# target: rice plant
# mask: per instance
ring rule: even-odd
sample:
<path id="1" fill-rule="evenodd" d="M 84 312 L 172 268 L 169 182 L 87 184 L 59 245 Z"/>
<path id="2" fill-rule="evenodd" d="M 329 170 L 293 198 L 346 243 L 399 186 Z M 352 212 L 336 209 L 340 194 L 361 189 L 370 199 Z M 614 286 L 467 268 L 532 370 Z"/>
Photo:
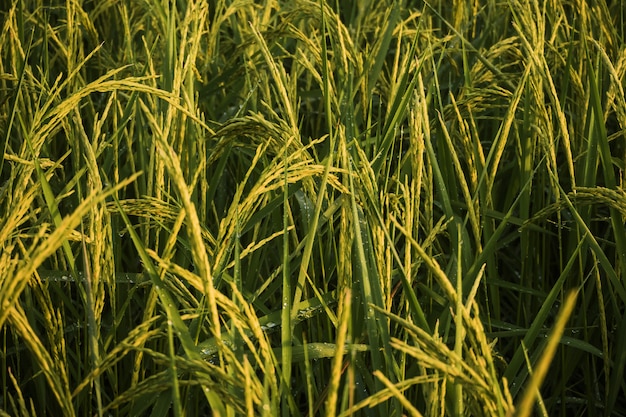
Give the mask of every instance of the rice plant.
<path id="1" fill-rule="evenodd" d="M 0 376 L 0 415 L 37 416 L 239 416 L 601 416 L 626 415 L 626 227 L 625 161 L 626 97 L 625 5 L 622 0 L 575 1 L 549 0 L 469 1 L 184 0 L 72 1 L 7 0 L 0 5 Z"/>

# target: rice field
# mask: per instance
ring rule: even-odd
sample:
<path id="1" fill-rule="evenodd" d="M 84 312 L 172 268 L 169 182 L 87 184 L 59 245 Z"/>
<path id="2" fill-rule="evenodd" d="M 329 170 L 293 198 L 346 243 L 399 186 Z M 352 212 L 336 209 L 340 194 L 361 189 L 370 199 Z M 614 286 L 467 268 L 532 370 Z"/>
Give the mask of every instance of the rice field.
<path id="1" fill-rule="evenodd" d="M 382 0 L 378 1 L 276 0 L 4 0 L 0 10 L 0 416 L 567 416 L 626 416 L 626 97 L 626 4 L 621 0 Z"/>

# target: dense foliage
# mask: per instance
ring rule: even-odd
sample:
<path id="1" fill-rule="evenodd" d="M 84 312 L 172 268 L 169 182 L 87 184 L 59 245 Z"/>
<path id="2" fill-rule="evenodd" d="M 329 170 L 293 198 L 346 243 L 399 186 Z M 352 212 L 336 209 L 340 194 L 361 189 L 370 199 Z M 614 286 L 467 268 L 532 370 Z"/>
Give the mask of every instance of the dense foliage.
<path id="1" fill-rule="evenodd" d="M 6 0 L 0 7 L 0 345 L 0 415 L 58 415 L 373 416 L 505 415 L 593 416 L 626 415 L 626 228 L 625 147 L 626 7 L 622 0 L 349 1 L 271 0 Z"/>

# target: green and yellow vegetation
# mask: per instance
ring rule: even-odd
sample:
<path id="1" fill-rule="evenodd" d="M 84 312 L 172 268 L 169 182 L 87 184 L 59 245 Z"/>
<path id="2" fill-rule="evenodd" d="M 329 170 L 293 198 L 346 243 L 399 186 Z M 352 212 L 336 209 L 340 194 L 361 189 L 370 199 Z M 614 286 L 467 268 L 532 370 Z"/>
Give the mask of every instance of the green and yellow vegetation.
<path id="1" fill-rule="evenodd" d="M 626 187 L 625 182 L 626 140 L 626 5 L 623 0 L 379 0 L 347 1 L 309 0 L 5 0 L 0 7 L 0 352 L 0 416 L 451 416 L 626 416 Z"/>

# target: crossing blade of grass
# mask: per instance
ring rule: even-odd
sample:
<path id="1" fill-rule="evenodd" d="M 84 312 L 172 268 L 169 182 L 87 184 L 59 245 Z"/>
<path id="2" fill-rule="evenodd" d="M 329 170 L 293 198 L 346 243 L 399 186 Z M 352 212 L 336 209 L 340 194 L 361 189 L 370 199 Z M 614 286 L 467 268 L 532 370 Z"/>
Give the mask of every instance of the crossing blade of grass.
<path id="1" fill-rule="evenodd" d="M 336 136 L 332 129 L 333 123 L 331 117 L 331 97 L 329 93 L 331 81 L 328 66 L 328 59 L 326 55 L 325 28 L 325 15 L 322 2 L 320 2 L 322 15 L 321 19 L 322 23 L 322 52 L 324 103 L 328 115 L 327 122 L 330 134 L 327 136 L 329 143 L 329 152 L 324 165 L 324 172 L 321 179 L 313 215 L 308 220 L 308 232 L 305 239 L 305 244 L 302 255 L 296 286 L 294 289 L 293 306 L 297 305 L 301 300 L 304 289 L 314 242 L 317 236 L 317 232 L 322 206 L 327 196 L 327 186 L 331 167 L 333 167 L 333 158 L 335 150 Z M 292 317 L 296 314 L 295 307 L 292 310 Z"/>
<path id="2" fill-rule="evenodd" d="M 465 337 L 465 333 L 462 310 L 463 308 L 463 280 L 462 257 L 458 255 L 456 261 L 457 265 L 456 278 L 456 298 L 457 296 L 455 307 L 455 338 L 454 351 L 458 356 L 459 358 L 463 358 L 463 341 Z M 463 394 L 463 385 L 459 383 L 456 383 L 452 395 L 453 407 L 455 415 L 460 417 L 464 415 Z M 457 254 L 462 254 L 462 240 L 457 241 Z M 461 225 L 457 223 L 458 235 L 461 235 Z"/>
<path id="3" fill-rule="evenodd" d="M 382 382 L 393 398 L 396 398 L 402 405 L 404 411 L 408 411 L 410 416 L 417 417 L 421 417 L 422 415 L 401 392 L 396 385 L 394 385 L 380 370 L 374 371 L 374 376 Z M 403 416 L 407 416 L 404 413 Z"/>
<path id="4" fill-rule="evenodd" d="M 623 303 L 626 303 L 626 289 L 617 274 L 616 269 L 613 264 L 609 259 L 589 228 L 580 215 L 570 199 L 563 189 L 560 187 L 561 196 L 565 202 L 578 226 L 583 230 L 585 239 L 595 254 L 608 277 L 614 291 L 619 297 Z"/>
<path id="5" fill-rule="evenodd" d="M 183 415 L 178 377 L 178 370 L 176 364 L 176 350 L 174 344 L 174 339 L 172 326 L 172 322 L 168 320 L 167 327 L 167 332 L 168 352 L 170 357 L 169 364 L 169 369 L 171 377 L 171 382 L 172 386 L 170 395 L 159 395 L 157 402 L 153 408 L 151 416 L 154 417 L 167 415 L 170 407 L 173 407 L 173 412 L 175 417 L 179 417 Z"/>
<path id="6" fill-rule="evenodd" d="M 27 135 L 26 141 L 33 158 L 33 161 L 36 171 L 51 217 L 54 222 L 58 228 L 62 220 L 58 208 L 57 202 L 39 162 L 39 158 L 35 151 L 32 142 L 31 137 Z M 4 149 L 0 163 L 0 174 L 2 171 L 2 164 L 4 161 L 4 156 L 9 140 L 12 124 L 15 116 L 19 94 L 24 78 L 28 57 L 29 59 L 34 32 L 33 32 L 25 55 L 21 70 L 17 88 L 7 131 L 7 136 L 5 139 Z M 76 272 L 74 258 L 68 242 L 64 240 L 62 246 L 73 275 L 76 279 Z"/>
<path id="7" fill-rule="evenodd" d="M 0 415 L 3 417 L 17 416 L 30 417 L 34 417 L 38 414 L 31 408 L 30 413 L 27 407 L 25 399 L 19 384 L 16 379 L 11 370 L 7 368 L 7 373 L 16 393 L 17 399 L 13 399 L 9 394 L 8 396 L 5 389 L 5 397 L 10 400 L 4 402 L 10 402 L 11 406 L 13 409 L 13 413 L 11 414 L 6 413 L 4 410 L 0 410 Z M 4 386 L 8 388 L 8 384 Z"/>
<path id="8" fill-rule="evenodd" d="M 326 415 L 329 417 L 334 417 L 337 413 L 336 407 L 340 381 L 342 374 L 341 369 L 344 356 L 345 343 L 348 338 L 348 331 L 350 319 L 351 307 L 351 293 L 349 289 L 345 289 L 343 294 L 339 296 L 338 326 L 336 340 L 336 352 L 334 354 L 330 373 L 332 377 L 329 384 L 328 395 L 326 402 Z"/>
<path id="9" fill-rule="evenodd" d="M 405 319 L 395 314 L 384 311 L 377 307 L 373 307 L 393 321 L 401 324 L 404 331 L 411 336 L 408 340 L 401 340 L 394 337 L 390 342 L 391 346 L 394 350 L 403 352 L 418 361 L 423 368 L 439 372 L 440 377 L 433 373 L 427 373 L 422 376 L 426 382 L 442 384 L 442 391 L 437 396 L 440 413 L 454 414 L 454 409 L 445 406 L 446 382 L 464 384 L 464 408 L 470 415 L 497 415 L 503 417 L 513 408 L 512 402 L 503 383 L 485 361 L 493 366 L 492 349 L 484 336 L 484 331 L 478 318 L 478 310 L 476 304 L 471 303 L 474 317 L 470 317 L 470 312 L 462 305 L 461 312 L 470 343 L 464 343 L 464 350 L 469 353 L 465 358 L 460 357 L 443 342 L 437 331 L 433 334 L 427 333 L 422 329 Z M 372 396 L 366 402 L 373 402 L 376 396 Z M 402 381 L 396 385 L 403 385 Z"/>
<path id="10" fill-rule="evenodd" d="M 338 415 L 341 417 L 346 417 L 351 416 L 362 410 L 374 407 L 379 403 L 387 400 L 391 397 L 398 397 L 402 396 L 402 391 L 405 391 L 413 385 L 418 385 L 435 384 L 439 382 L 440 377 L 435 375 L 425 375 L 407 379 L 394 385 L 385 377 L 383 372 L 375 371 L 374 376 L 382 381 L 387 389 L 380 391 L 350 408 Z M 415 408 L 411 406 L 405 405 L 404 401 L 400 397 L 399 400 L 408 412 L 409 411 L 411 416 L 421 416 L 418 410 L 415 414 Z M 438 404 L 431 404 L 435 410 Z"/>
<path id="11" fill-rule="evenodd" d="M 583 44 L 589 75 L 591 121 L 595 122 L 590 129 L 587 149 L 588 159 L 585 172 L 586 185 L 592 187 L 595 183 L 594 176 L 598 161 L 591 158 L 599 153 L 599 162 L 606 187 L 612 190 L 617 187 L 615 168 L 609 142 L 600 92 L 601 81 L 591 61 L 591 53 L 585 37 Z M 626 232 L 623 221 L 624 216 L 611 204 L 609 208 L 611 228 L 614 238 L 619 266 L 615 268 L 615 273 L 620 273 L 619 277 L 612 273 L 607 273 L 614 280 L 613 284 L 623 289 L 626 284 L 626 275 L 624 271 L 626 267 Z M 609 379 L 606 407 L 607 416 L 613 412 L 620 391 L 623 391 L 624 364 L 626 363 L 626 355 L 624 351 L 626 347 L 626 338 L 620 333 L 615 346 L 615 365 Z M 608 69 L 611 77 L 612 84 L 616 86 L 620 98 L 625 97 L 621 83 L 617 81 L 615 70 L 605 51 L 598 44 L 596 40 L 591 41 L 598 51 L 598 61 L 603 62 Z M 621 319 L 620 327 L 623 331 L 626 312 Z M 601 262 L 606 259 L 599 256 Z M 618 108 L 618 119 L 621 112 Z M 624 116 L 620 115 L 623 123 Z M 594 246 L 595 251 L 600 249 Z M 605 269 L 609 266 L 604 264 Z"/>
<path id="12" fill-rule="evenodd" d="M 521 188 L 517 198 L 511 204 L 507 212 L 502 217 L 499 215 L 494 217 L 502 219 L 496 229 L 484 237 L 485 241 L 482 251 L 478 255 L 466 273 L 467 277 L 463 290 L 464 292 L 468 290 L 475 280 L 480 270 L 483 266 L 494 254 L 500 244 L 500 238 L 510 224 L 514 212 L 517 208 L 521 199 L 524 195 L 524 191 L 530 187 L 534 176 L 541 166 L 539 163 L 538 165 Z M 498 289 L 491 289 L 492 294 L 496 294 L 499 300 Z M 527 222 L 524 226 L 530 226 Z"/>
<path id="13" fill-rule="evenodd" d="M 471 194 L 462 169 L 459 156 L 453 145 L 447 127 L 439 111 L 438 114 L 444 144 L 448 147 L 446 160 L 450 161 L 443 167 L 445 171 L 443 176 L 440 180 L 444 178 L 452 179 L 456 176 L 459 185 L 454 188 L 459 188 L 465 200 L 468 210 L 467 216 L 470 218 L 470 225 L 475 226 L 473 230 L 478 230 L 478 219 L 473 207 Z M 465 226 L 459 217 L 453 214 L 452 201 L 456 192 L 452 191 L 448 193 L 448 187 L 444 186 L 441 191 L 445 207 L 447 211 L 446 213 L 450 218 L 454 218 L 456 224 L 449 226 L 455 230 L 453 237 L 453 246 L 464 251 L 456 254 L 461 263 L 470 259 L 471 254 L 469 245 L 459 245 L 459 242 L 465 241 L 469 244 L 469 235 Z M 438 164 L 436 173 L 443 168 Z M 442 181 L 437 185 L 441 186 L 445 183 Z"/>
<path id="14" fill-rule="evenodd" d="M 467 180 L 466 180 L 462 165 L 458 153 L 455 149 L 447 127 L 440 111 L 437 114 L 445 143 L 449 150 L 448 152 L 452 160 L 455 173 L 459 183 L 459 187 L 465 201 L 465 204 L 468 211 L 464 222 L 469 221 L 471 228 L 476 240 L 480 240 L 480 219 L 476 209 L 476 205 Z M 452 105 L 460 123 L 463 123 L 454 95 L 450 94 L 450 98 Z M 467 136 L 466 141 L 471 142 L 471 138 Z M 475 175 L 475 173 L 470 172 L 468 176 Z M 479 241 L 475 246 L 480 246 Z M 461 233 L 459 229 L 459 236 Z"/>
<path id="15" fill-rule="evenodd" d="M 383 370 L 393 382 L 396 378 L 396 369 L 393 356 L 389 348 L 389 334 L 387 326 L 387 321 L 377 310 L 371 309 L 374 305 L 384 309 L 383 294 L 376 267 L 376 252 L 371 241 L 369 224 L 362 209 L 357 203 L 355 195 L 360 194 L 353 181 L 354 173 L 345 141 L 341 141 L 341 147 L 342 159 L 347 166 L 351 205 L 352 225 L 354 229 L 354 250 L 356 257 L 354 264 L 353 280 L 358 282 L 360 295 L 363 305 L 365 326 L 367 330 L 368 340 L 374 370 Z M 381 381 L 375 380 L 372 389 L 376 391 L 382 389 Z M 382 404 L 379 412 L 384 413 L 387 411 Z"/>
<path id="16" fill-rule="evenodd" d="M 589 84 L 591 88 L 591 106 L 596 119 L 597 132 L 590 138 L 589 146 L 595 145 L 595 141 L 592 138 L 597 138 L 597 142 L 605 185 L 608 189 L 615 189 L 617 185 L 614 170 L 613 160 L 609 146 L 608 137 L 604 120 L 602 106 L 596 76 L 589 58 L 587 58 L 588 68 L 590 72 L 590 76 Z M 626 286 L 626 228 L 624 228 L 623 219 L 622 215 L 614 208 L 610 206 L 610 218 L 614 235 L 618 256 L 621 266 L 620 270 L 622 274 L 621 281 Z"/>
<path id="17" fill-rule="evenodd" d="M 404 294 L 407 298 L 412 313 L 414 318 L 421 327 L 430 332 L 430 328 L 423 310 L 412 286 L 409 281 L 409 277 L 404 267 L 394 241 L 386 224 L 381 210 L 380 203 L 375 190 L 368 186 L 361 189 L 365 194 L 368 209 L 371 211 L 377 221 L 377 225 L 384 235 L 386 241 L 394 259 L 397 264 L 401 281 L 402 281 Z M 369 162 L 361 147 L 354 145 L 354 154 L 358 157 L 359 165 L 366 166 Z M 392 222 L 398 225 L 396 218 L 392 216 Z M 403 228 L 399 229 L 404 233 L 409 231 Z"/>
<path id="18" fill-rule="evenodd" d="M 282 378 L 285 385 L 282 395 L 285 397 L 290 395 L 291 381 L 292 342 L 293 327 L 291 322 L 292 310 L 292 297 L 289 254 L 289 215 L 290 210 L 288 200 L 288 176 L 287 172 L 289 164 L 286 153 L 284 157 L 283 200 L 283 253 L 282 266 L 283 270 L 282 301 L 282 309 L 281 320 L 282 324 L 281 337 L 282 348 L 281 355 L 283 359 L 282 366 L 283 373 Z M 284 397 L 282 407 L 284 417 L 287 417 L 289 412 L 295 413 L 295 410 L 290 410 L 289 403 Z"/>
<path id="19" fill-rule="evenodd" d="M 13 101 L 8 122 L 6 129 L 6 135 L 3 139 L 2 152 L 0 155 L 0 175 L 2 173 L 4 162 L 4 156 L 7 150 L 7 149 L 11 135 L 12 128 L 18 109 L 18 102 L 20 95 L 26 72 L 28 58 L 30 57 L 30 51 L 31 51 L 34 32 L 32 32 L 28 46 L 25 52 L 25 56 L 20 69 L 20 73 L 17 85 L 13 93 Z M 7 95 L 5 99 L 9 99 L 10 95 Z"/>
<path id="20" fill-rule="evenodd" d="M 329 139 L 335 137 L 334 128 L 335 121 L 333 117 L 332 106 L 333 98 L 331 94 L 331 74 L 330 72 L 326 37 L 331 35 L 330 34 L 327 29 L 326 14 L 324 9 L 325 5 L 325 0 L 319 0 L 320 8 L 321 32 L 322 39 L 321 44 L 322 76 L 322 98 L 324 101 L 323 105 L 326 113 L 326 126 L 328 130 Z M 333 151 L 333 146 L 331 146 L 329 155 L 332 155 Z"/>
<path id="21" fill-rule="evenodd" d="M 303 335 L 303 357 L 305 373 L 305 379 L 307 398 L 307 405 L 308 415 L 310 416 L 314 415 L 314 404 L 313 387 L 312 376 L 313 376 L 311 364 L 311 359 L 309 356 L 309 352 L 307 348 L 308 344 L 307 340 L 305 335 Z"/>
<path id="22" fill-rule="evenodd" d="M 576 249 L 571 256 L 551 290 L 544 300 L 540 309 L 534 316 L 534 319 L 531 325 L 526 331 L 521 345 L 517 348 L 504 373 L 504 377 L 511 383 L 510 388 L 511 395 L 515 398 L 522 388 L 528 375 L 527 368 L 522 369 L 524 361 L 524 351 L 534 347 L 544 328 L 544 324 L 548 319 L 552 310 L 560 295 L 573 267 L 576 265 L 581 249 L 585 245 L 585 240 L 581 239 Z"/>
<path id="23" fill-rule="evenodd" d="M 302 254 L 302 259 L 299 270 L 297 283 L 294 292 L 293 305 L 300 303 L 305 285 L 310 260 L 312 255 L 313 245 L 317 236 L 317 232 L 323 203 L 327 196 L 327 187 L 330 170 L 333 165 L 333 156 L 335 148 L 335 138 L 329 137 L 331 150 L 324 165 L 324 172 L 320 184 L 315 206 L 315 212 L 310 220 L 309 231 L 305 239 L 305 245 Z M 296 313 L 295 308 L 292 312 L 292 317 Z"/>
<path id="24" fill-rule="evenodd" d="M 39 366 L 40 370 L 43 374 L 46 380 L 54 398 L 57 402 L 64 416 L 74 416 L 76 412 L 69 390 L 67 375 L 64 368 L 67 363 L 63 361 L 56 360 L 46 348 L 29 322 L 23 309 L 19 305 L 13 307 L 9 310 L 7 320 L 16 331 L 32 353 Z"/>
<path id="25" fill-rule="evenodd" d="M 29 262 L 21 266 L 7 282 L 6 276 L 0 279 L 0 303 L 3 307 L 0 311 L 0 325 L 1 327 L 16 302 L 18 301 L 24 287 L 28 283 L 30 278 L 40 265 L 60 247 L 67 238 L 68 233 L 79 225 L 81 220 L 89 211 L 93 205 L 103 201 L 112 194 L 118 191 L 134 181 L 141 174 L 135 174 L 112 187 L 104 191 L 98 192 L 94 192 L 86 197 L 72 213 L 64 218 L 57 228 L 47 237 L 44 244 L 38 245 L 30 249 Z"/>
<path id="26" fill-rule="evenodd" d="M 390 150 L 397 134 L 396 130 L 408 111 L 408 106 L 413 96 L 419 78 L 419 74 L 426 59 L 426 53 L 415 62 L 409 60 L 400 77 L 396 91 L 397 93 L 394 97 L 383 127 L 381 134 L 380 142 L 375 156 L 370 163 L 375 174 L 380 175 L 384 163 L 387 159 Z M 418 36 L 416 35 L 414 39 L 409 52 L 409 56 L 417 56 L 417 50 Z M 413 64 L 416 68 L 411 71 Z"/>
<path id="27" fill-rule="evenodd" d="M 426 316 L 411 284 L 407 273 L 402 265 L 400 257 L 388 230 L 385 226 L 382 215 L 378 206 L 377 201 L 370 190 L 366 190 L 370 205 L 370 209 L 374 211 L 379 225 L 382 230 L 389 245 L 389 247 L 400 271 L 400 276 L 403 286 L 404 293 L 407 298 L 412 314 L 417 323 L 426 331 L 430 331 L 430 327 L 426 319 Z M 396 218 L 392 216 L 391 219 L 396 226 L 400 225 Z M 410 231 L 401 226 L 399 229 L 402 233 L 407 233 Z M 362 160 L 363 164 L 365 161 L 363 158 Z"/>
<path id="28" fill-rule="evenodd" d="M 98 341 L 98 330 L 94 310 L 94 304 L 91 277 L 88 268 L 84 280 L 79 280 L 74 255 L 67 239 L 63 239 L 62 248 L 70 268 L 71 275 L 78 284 L 79 291 L 87 312 L 91 366 L 93 368 L 97 368 L 100 360 Z M 41 167 L 38 156 L 35 153 L 33 145 L 30 136 L 26 136 L 26 140 L 33 157 L 33 161 L 39 182 L 51 217 L 57 229 L 61 226 L 62 220 L 59 210 L 59 204 Z M 101 417 L 103 408 L 102 404 L 100 384 L 99 378 L 95 378 L 94 385 L 98 415 Z M 84 238 L 82 240 L 85 259 L 87 259 L 87 253 Z M 81 235 L 85 235 L 84 234 L 81 220 Z"/>
<path id="29" fill-rule="evenodd" d="M 424 2 L 424 5 L 437 17 L 439 21 L 444 23 L 455 35 L 463 43 L 463 47 L 467 49 L 469 52 L 473 53 L 480 62 L 501 81 L 505 83 L 507 87 L 514 89 L 514 86 L 510 79 L 495 65 L 479 50 L 461 33 L 446 18 L 429 2 Z"/>
<path id="30" fill-rule="evenodd" d="M 276 63 L 263 37 L 256 28 L 251 26 L 252 34 L 253 34 L 260 47 L 261 52 L 263 55 L 270 70 L 272 80 L 276 86 L 279 96 L 279 100 L 277 104 L 288 121 L 288 126 L 292 127 L 295 130 L 298 125 L 297 119 L 297 115 L 294 109 L 289 92 L 287 88 L 288 83 L 284 68 Z"/>
<path id="31" fill-rule="evenodd" d="M 485 176 L 479 179 L 479 184 L 485 181 L 488 193 L 492 192 L 497 173 L 499 168 L 505 147 L 509 139 L 509 133 L 515 120 L 515 115 L 524 92 L 526 88 L 526 83 L 530 74 L 531 66 L 527 65 L 519 83 L 515 89 L 506 114 L 498 130 L 498 134 L 493 143 L 485 161 L 485 168 L 484 172 Z"/>
<path id="32" fill-rule="evenodd" d="M 567 296 L 550 335 L 546 346 L 541 358 L 535 367 L 531 380 L 522 399 L 517 407 L 516 416 L 521 417 L 526 417 L 532 414 L 533 405 L 539 389 L 548 371 L 566 325 L 572 313 L 576 303 L 577 292 L 570 292 Z"/>
<path id="33" fill-rule="evenodd" d="M 539 414 L 543 417 L 548 417 L 549 415 L 545 407 L 545 404 L 542 396 L 540 390 L 537 390 L 537 395 L 536 393 L 537 398 L 536 403 L 537 401 L 537 406 L 540 410 Z M 534 375 L 532 369 L 532 363 L 531 359 L 528 355 L 527 349 L 524 349 L 524 353 L 526 365 L 531 376 L 531 377 Z M 541 345 L 545 347 L 546 342 Z"/>
<path id="34" fill-rule="evenodd" d="M 193 360 L 202 360 L 202 359 L 196 348 L 188 329 L 182 320 L 174 302 L 161 276 L 157 271 L 140 238 L 135 231 L 130 220 L 121 206 L 117 197 L 113 195 L 117 207 L 143 264 L 152 282 L 154 288 L 160 300 L 162 307 L 166 313 L 168 320 L 168 326 L 170 322 L 177 336 L 181 343 L 186 355 Z M 224 409 L 224 405 L 220 397 L 213 392 L 202 389 L 203 392 L 211 406 L 217 409 Z M 169 359 L 174 360 L 173 356 Z"/>
<path id="35" fill-rule="evenodd" d="M 606 255 L 574 206 L 571 201 L 561 188 L 562 196 L 570 210 L 578 226 L 582 229 L 585 234 L 585 241 L 598 259 L 612 286 L 611 290 L 611 294 L 616 293 L 623 304 L 626 303 L 626 289 L 617 274 L 616 268 Z M 611 384 L 608 388 L 608 392 L 607 396 L 608 400 L 607 406 L 610 410 L 615 406 L 620 390 L 624 390 L 622 384 L 624 373 L 624 364 L 626 364 L 626 338 L 621 332 L 616 341 L 614 353 L 617 357 L 614 360 L 614 367 L 610 377 Z M 624 330 L 626 319 L 626 312 L 624 312 L 620 318 L 620 328 Z M 623 267 L 618 269 L 623 272 Z M 620 231 L 615 231 L 615 233 L 620 233 Z M 611 216 L 613 219 L 613 212 Z M 612 207 L 613 210 L 617 210 Z"/>
<path id="36" fill-rule="evenodd" d="M 365 65 L 368 69 L 368 79 L 366 97 L 371 97 L 373 91 L 376 83 L 380 77 L 383 66 L 387 57 L 389 48 L 392 38 L 393 33 L 396 28 L 400 13 L 400 2 L 394 1 L 392 6 L 388 10 L 388 15 L 383 19 L 384 25 L 381 29 L 382 35 L 374 46 L 374 50 L 369 57 L 368 61 Z"/>

